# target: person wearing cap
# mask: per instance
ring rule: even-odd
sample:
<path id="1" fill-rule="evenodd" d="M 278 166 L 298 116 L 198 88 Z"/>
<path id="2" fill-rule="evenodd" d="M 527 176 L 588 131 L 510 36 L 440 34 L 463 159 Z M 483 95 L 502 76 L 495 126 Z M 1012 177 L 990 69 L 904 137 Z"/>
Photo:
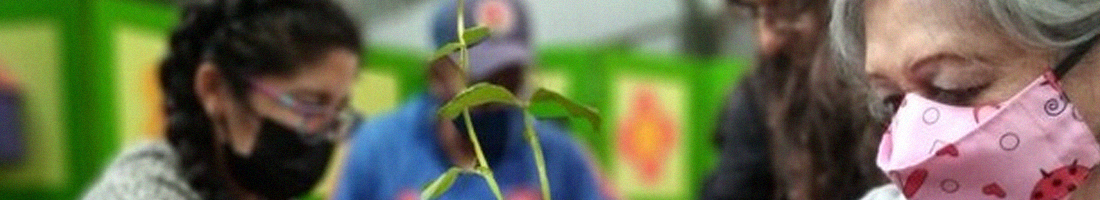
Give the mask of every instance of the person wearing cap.
<path id="1" fill-rule="evenodd" d="M 484 25 L 490 29 L 491 37 L 469 48 L 469 67 L 465 80 L 450 59 L 440 59 L 430 64 L 427 73 L 429 81 L 427 91 L 417 95 L 394 112 L 365 122 L 351 143 L 334 199 L 417 199 L 422 188 L 453 166 L 472 168 L 477 160 L 461 117 L 454 120 L 437 118 L 436 113 L 438 108 L 461 90 L 464 85 L 485 82 L 502 86 L 521 97 L 529 92 L 526 77 L 532 66 L 532 60 L 526 12 L 518 0 L 466 0 L 465 4 L 466 26 Z M 471 119 L 481 147 L 505 198 L 510 199 L 537 199 L 541 197 L 538 171 L 530 147 L 523 138 L 523 112 L 518 108 L 500 105 L 487 105 L 470 109 Z M 539 135 L 544 154 L 552 199 L 606 199 L 601 189 L 599 179 L 587 154 L 582 151 L 565 130 L 555 124 L 547 122 L 535 122 L 535 130 Z M 456 179 L 453 185 L 440 199 L 494 199 L 494 195 L 483 178 L 475 175 L 462 175 Z M 457 39 L 455 1 L 447 1 L 434 15 L 432 35 L 437 48 Z"/>

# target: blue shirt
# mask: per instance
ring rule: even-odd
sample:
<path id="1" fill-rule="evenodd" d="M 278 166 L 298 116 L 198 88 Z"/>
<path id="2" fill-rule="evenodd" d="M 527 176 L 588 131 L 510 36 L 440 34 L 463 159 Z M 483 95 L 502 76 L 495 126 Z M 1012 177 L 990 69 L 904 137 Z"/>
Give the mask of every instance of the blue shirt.
<path id="1" fill-rule="evenodd" d="M 439 103 L 429 96 L 421 94 L 395 112 L 369 121 L 360 128 L 352 140 L 335 197 L 340 200 L 377 199 L 381 200 L 400 199 L 417 199 L 421 189 L 453 165 L 439 144 L 435 128 L 435 115 Z M 600 183 L 585 155 L 572 141 L 565 131 L 549 123 L 535 123 L 535 130 L 539 135 L 545 158 L 552 199 L 606 199 L 600 188 Z M 500 158 L 489 162 L 505 199 L 541 198 L 537 168 L 530 147 L 522 137 L 522 121 L 517 121 L 509 130 L 510 135 Z M 439 199 L 495 199 L 486 181 L 478 175 L 465 174 L 456 179 L 454 185 Z"/>

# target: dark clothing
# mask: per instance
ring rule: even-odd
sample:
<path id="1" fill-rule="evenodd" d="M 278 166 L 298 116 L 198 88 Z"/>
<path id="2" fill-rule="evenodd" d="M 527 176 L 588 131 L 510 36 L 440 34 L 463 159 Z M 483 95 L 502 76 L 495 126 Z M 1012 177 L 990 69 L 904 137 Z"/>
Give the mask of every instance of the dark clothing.
<path id="1" fill-rule="evenodd" d="M 703 186 L 702 199 L 774 199 L 776 187 L 769 161 L 768 143 L 766 136 L 768 132 L 765 119 L 759 105 L 755 101 L 758 92 L 753 85 L 751 78 L 746 78 L 738 86 L 738 90 L 729 96 L 727 104 L 720 113 L 718 125 L 715 134 L 716 145 L 720 152 L 720 160 L 715 171 L 709 176 Z"/>

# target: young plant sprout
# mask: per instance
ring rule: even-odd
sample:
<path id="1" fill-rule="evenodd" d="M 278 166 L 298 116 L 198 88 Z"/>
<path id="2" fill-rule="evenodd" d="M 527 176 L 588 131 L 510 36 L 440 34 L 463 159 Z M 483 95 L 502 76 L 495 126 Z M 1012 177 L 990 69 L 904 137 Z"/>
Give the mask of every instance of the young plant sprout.
<path id="1" fill-rule="evenodd" d="M 565 109 L 571 116 L 585 118 L 596 128 L 601 122 L 595 109 L 577 103 L 555 92 L 541 88 L 537 89 L 532 95 L 529 101 L 522 100 L 505 88 L 497 85 L 481 83 L 465 87 L 465 89 L 437 110 L 437 115 L 442 119 L 453 119 L 462 114 L 466 129 L 478 160 L 472 170 L 459 167 L 452 167 L 435 180 L 424 187 L 420 195 L 420 199 L 436 199 L 450 188 L 458 176 L 465 174 L 474 174 L 482 176 L 486 181 L 490 189 L 498 200 L 503 200 L 502 194 L 482 151 L 478 138 L 470 118 L 469 108 L 491 103 L 499 103 L 524 109 L 524 138 L 532 149 L 538 172 L 542 197 L 545 200 L 551 199 L 544 157 L 537 133 L 533 130 L 536 115 L 531 112 L 530 107 L 531 103 L 548 103 L 555 104 Z M 457 41 L 449 43 L 443 46 L 434 53 L 431 59 L 451 59 L 448 55 L 457 52 L 459 72 L 463 72 L 461 78 L 465 79 L 465 72 L 469 67 L 468 46 L 489 37 L 489 31 L 486 27 L 480 26 L 466 29 L 464 23 L 464 0 L 457 0 Z"/>

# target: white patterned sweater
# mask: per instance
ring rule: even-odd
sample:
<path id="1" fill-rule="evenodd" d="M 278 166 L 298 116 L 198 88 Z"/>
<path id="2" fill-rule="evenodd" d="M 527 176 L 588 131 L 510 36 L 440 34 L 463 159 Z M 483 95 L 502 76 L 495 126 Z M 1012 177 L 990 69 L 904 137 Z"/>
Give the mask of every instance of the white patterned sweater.
<path id="1" fill-rule="evenodd" d="M 86 200 L 114 199 L 123 200 L 189 200 L 202 198 L 187 183 L 186 179 L 181 176 L 179 165 L 179 157 L 171 147 L 162 141 L 142 145 L 124 152 L 110 165 L 98 180 L 82 198 Z"/>

